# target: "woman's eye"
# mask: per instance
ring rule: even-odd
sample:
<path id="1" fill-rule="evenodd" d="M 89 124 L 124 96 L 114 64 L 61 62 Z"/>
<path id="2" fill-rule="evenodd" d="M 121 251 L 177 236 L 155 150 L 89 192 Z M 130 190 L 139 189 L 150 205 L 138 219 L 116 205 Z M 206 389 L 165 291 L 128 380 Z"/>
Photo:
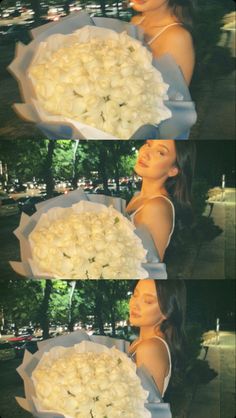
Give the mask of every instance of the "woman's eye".
<path id="1" fill-rule="evenodd" d="M 150 300 L 145 300 L 145 303 L 148 304 L 152 304 L 154 302 Z"/>

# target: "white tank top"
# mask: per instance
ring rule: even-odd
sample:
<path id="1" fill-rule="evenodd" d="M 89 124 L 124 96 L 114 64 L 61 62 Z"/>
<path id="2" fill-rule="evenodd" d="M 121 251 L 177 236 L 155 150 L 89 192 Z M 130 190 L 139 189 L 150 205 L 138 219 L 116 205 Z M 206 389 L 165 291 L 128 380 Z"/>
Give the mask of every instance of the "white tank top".
<path id="1" fill-rule="evenodd" d="M 166 391 L 169 384 L 169 383 L 171 376 L 172 366 L 170 350 L 168 345 L 164 339 L 158 336 L 153 336 L 153 338 L 156 338 L 163 342 L 167 350 L 169 362 L 169 370 L 167 376 L 165 376 L 164 381 L 163 389 L 162 394 L 162 396 L 163 398 Z M 134 357 L 136 352 L 135 351 L 131 354 L 131 358 Z"/>
<path id="2" fill-rule="evenodd" d="M 173 204 L 171 200 L 167 197 L 159 194 L 160 195 L 155 195 L 146 200 L 148 200 L 148 201 L 157 197 L 161 197 L 168 201 L 170 204 L 172 208 L 172 226 L 170 234 L 167 242 L 166 247 L 167 248 L 170 242 L 175 226 L 175 209 Z M 145 203 L 142 205 L 135 211 L 133 213 L 129 215 L 130 217 L 131 222 L 134 224 L 134 220 L 135 216 L 138 212 L 142 210 L 145 205 Z"/>
<path id="3" fill-rule="evenodd" d="M 159 32 L 151 38 L 152 39 L 148 41 L 147 44 L 150 45 L 164 32 L 169 28 L 173 26 L 179 25 L 183 25 L 179 22 L 174 22 L 170 24 L 163 27 L 160 32 Z M 145 19 L 145 15 L 143 18 L 141 18 L 137 25 L 137 26 L 141 24 Z"/>

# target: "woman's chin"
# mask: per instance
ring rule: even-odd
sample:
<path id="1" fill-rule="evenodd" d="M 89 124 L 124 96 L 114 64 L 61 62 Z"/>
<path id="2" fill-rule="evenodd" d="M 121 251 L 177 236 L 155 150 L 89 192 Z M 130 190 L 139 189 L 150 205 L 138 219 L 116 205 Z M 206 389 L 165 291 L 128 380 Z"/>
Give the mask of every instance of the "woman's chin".
<path id="1" fill-rule="evenodd" d="M 131 325 L 132 326 L 136 327 L 140 327 L 140 318 L 136 318 L 132 316 L 130 316 L 129 321 Z"/>
<path id="2" fill-rule="evenodd" d="M 141 166 L 137 163 L 136 164 L 134 168 L 135 173 L 139 176 L 142 177 L 143 173 L 143 170 Z"/>
<path id="3" fill-rule="evenodd" d="M 130 4 L 133 10 L 134 10 L 141 13 L 143 10 L 143 8 L 141 4 L 136 4 L 138 3 L 131 2 Z"/>

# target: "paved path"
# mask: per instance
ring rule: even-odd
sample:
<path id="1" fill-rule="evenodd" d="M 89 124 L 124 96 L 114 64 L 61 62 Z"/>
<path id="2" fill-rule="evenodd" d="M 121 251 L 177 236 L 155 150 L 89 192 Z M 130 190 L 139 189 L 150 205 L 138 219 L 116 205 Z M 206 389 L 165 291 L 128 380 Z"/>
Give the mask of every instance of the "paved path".
<path id="1" fill-rule="evenodd" d="M 198 117 L 198 121 L 191 133 L 191 139 L 198 140 L 212 139 L 217 140 L 235 139 L 235 99 L 236 91 L 235 87 L 236 77 L 236 71 L 233 72 L 225 76 L 217 78 L 213 83 L 208 81 L 204 82 L 199 86 L 202 97 L 199 98 L 197 106 Z M 235 48 L 235 30 L 223 31 L 219 45 L 230 49 L 233 57 L 236 57 Z"/>
<path id="2" fill-rule="evenodd" d="M 204 242 L 200 248 L 192 267 L 192 271 L 189 278 L 194 279 L 235 279 L 235 273 L 236 269 L 235 260 L 235 209 L 236 205 L 235 200 L 235 189 L 226 189 L 224 202 L 219 201 L 213 202 L 213 208 L 211 216 L 214 220 L 214 224 L 220 227 L 224 231 L 212 241 Z"/>
<path id="3" fill-rule="evenodd" d="M 214 369 L 219 375 L 206 385 L 200 385 L 197 389 L 196 393 L 190 408 L 190 413 L 188 418 L 233 418 L 235 415 L 235 395 L 234 397 L 235 389 L 235 333 L 225 332 L 220 332 L 220 341 L 219 345 L 210 345 L 206 360 L 209 362 L 210 367 Z"/>

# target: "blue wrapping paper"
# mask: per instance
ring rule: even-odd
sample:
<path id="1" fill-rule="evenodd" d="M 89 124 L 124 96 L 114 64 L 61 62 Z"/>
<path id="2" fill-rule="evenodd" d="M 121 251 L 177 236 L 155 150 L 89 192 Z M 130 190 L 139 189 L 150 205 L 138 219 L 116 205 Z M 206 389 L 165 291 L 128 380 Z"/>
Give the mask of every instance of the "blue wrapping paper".
<path id="1" fill-rule="evenodd" d="M 86 194 L 82 189 L 78 189 L 67 194 L 50 199 L 47 200 L 36 205 L 37 211 L 30 217 L 24 213 L 22 214 L 19 226 L 14 232 L 20 243 L 21 261 L 17 262 L 11 261 L 10 263 L 13 269 L 19 274 L 32 279 L 40 280 L 43 278 L 34 275 L 28 261 L 31 257 L 31 251 L 28 237 L 36 225 L 41 215 L 54 207 L 70 207 L 74 204 L 82 200 L 85 200 L 110 206 L 111 205 L 125 216 L 127 216 L 125 211 L 126 203 L 123 199 L 109 196 L 102 195 Z M 142 226 L 135 229 L 135 232 L 142 241 L 144 247 L 147 251 L 147 263 L 142 263 L 142 267 L 148 272 L 148 277 L 154 279 L 167 279 L 166 267 L 165 264 L 160 262 L 160 259 L 151 236 L 147 229 Z M 53 279 L 53 277 L 47 277 L 47 279 Z"/>
<path id="2" fill-rule="evenodd" d="M 32 88 L 27 81 L 25 74 L 33 56 L 35 47 L 38 43 L 44 40 L 50 35 L 57 33 L 68 34 L 86 25 L 94 25 L 111 29 L 120 32 L 126 30 L 129 35 L 143 42 L 143 35 L 140 29 L 132 25 L 117 19 L 103 18 L 91 18 L 86 12 L 80 12 L 69 15 L 58 22 L 51 23 L 38 27 L 32 31 L 33 40 L 29 45 L 25 46 L 20 43 L 17 45 L 15 58 L 8 68 L 17 80 L 19 84 L 23 99 L 26 103 L 15 104 L 14 108 L 21 117 L 29 121 L 36 123 L 38 127 L 45 135 L 48 139 L 86 139 L 82 131 L 80 132 L 73 127 L 70 123 L 66 124 L 54 123 L 44 123 L 40 118 L 36 110 L 32 104 L 31 99 L 34 95 Z M 130 139 L 188 139 L 190 129 L 196 121 L 196 115 L 195 106 L 191 99 L 189 91 L 181 71 L 178 66 L 170 55 L 165 55 L 159 59 L 153 59 L 153 64 L 162 74 L 164 80 L 169 86 L 168 94 L 169 100 L 165 101 L 165 105 L 172 111 L 172 117 L 162 122 L 157 126 L 141 127 L 134 133 Z"/>
<path id="3" fill-rule="evenodd" d="M 38 363 L 43 353 L 49 351 L 52 347 L 59 346 L 70 347 L 85 340 L 100 344 L 110 348 L 114 346 L 119 350 L 123 352 L 128 353 L 129 342 L 119 339 L 103 336 L 90 336 L 84 331 L 77 331 L 67 335 L 60 336 L 52 339 L 46 340 L 38 343 L 38 347 L 39 351 L 32 355 L 26 349 L 22 364 L 18 367 L 17 371 L 24 381 L 25 395 L 26 398 L 15 397 L 20 406 L 33 414 L 34 417 L 45 418 L 52 418 L 52 414 L 44 413 L 39 414 L 35 408 L 32 397 L 35 397 L 35 391 L 31 379 L 31 375 Z M 164 403 L 160 393 L 154 381 L 146 369 L 143 366 L 137 369 L 137 374 L 141 381 L 143 388 L 149 392 L 149 395 L 145 407 L 151 412 L 152 418 L 172 418 L 169 404 Z M 62 418 L 63 414 L 53 414 L 53 418 Z"/>

